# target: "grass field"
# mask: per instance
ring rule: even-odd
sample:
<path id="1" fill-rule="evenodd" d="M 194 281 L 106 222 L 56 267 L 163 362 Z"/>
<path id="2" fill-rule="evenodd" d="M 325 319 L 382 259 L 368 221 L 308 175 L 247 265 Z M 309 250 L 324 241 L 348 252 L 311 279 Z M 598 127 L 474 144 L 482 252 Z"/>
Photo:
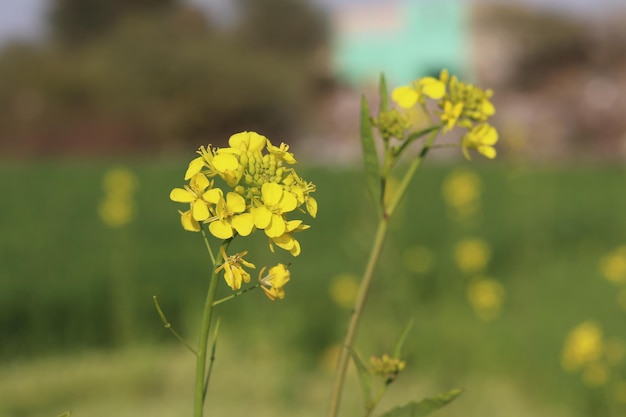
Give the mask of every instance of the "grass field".
<path id="1" fill-rule="evenodd" d="M 578 375 L 562 371 L 559 358 L 570 329 L 591 318 L 601 325 L 606 338 L 626 340 L 625 312 L 616 301 L 621 288 L 602 278 L 600 260 L 626 242 L 626 170 L 621 167 L 539 167 L 473 164 L 462 165 L 479 176 L 482 190 L 475 214 L 460 222 L 442 198 L 442 186 L 456 166 L 427 164 L 417 177 L 392 226 L 356 345 L 365 357 L 388 351 L 410 318 L 416 321 L 406 345 L 407 373 L 402 375 L 381 408 L 456 387 L 466 390 L 461 399 L 437 414 L 443 417 L 489 415 L 578 417 L 622 414 L 624 405 L 612 394 L 626 376 L 624 362 L 612 365 L 610 378 L 600 387 L 588 388 Z M 193 358 L 177 346 L 156 316 L 151 296 L 156 294 L 171 322 L 195 344 L 195 324 L 207 284 L 208 261 L 200 236 L 181 230 L 176 210 L 181 207 L 167 199 L 170 189 L 181 184 L 186 161 L 129 160 L 122 163 L 63 161 L 1 164 L 0 173 L 0 295 L 0 416 L 54 416 L 70 408 L 76 416 L 190 415 Z M 283 253 L 271 258 L 265 239 L 255 238 L 246 247 L 235 241 L 235 249 L 249 249 L 253 263 L 293 262 L 286 300 L 271 303 L 259 291 L 244 295 L 218 309 L 223 322 L 216 369 L 210 392 L 218 415 L 322 415 L 330 389 L 329 353 L 342 337 L 349 310 L 333 301 L 329 289 L 338 274 L 361 274 L 375 226 L 358 170 L 311 168 L 300 173 L 318 185 L 319 217 L 309 223 L 314 227 L 298 236 L 304 250 L 297 259 Z M 111 166 L 124 166 L 134 171 L 141 185 L 136 195 L 137 217 L 127 228 L 113 230 L 102 224 L 96 210 L 103 196 L 102 177 Z M 468 285 L 481 275 L 498 282 L 506 293 L 499 314 L 490 321 L 479 318 L 468 301 Z M 476 237 L 487 243 L 491 255 L 480 271 L 469 273 L 456 266 L 455 249 L 460 240 Z M 414 247 L 429 251 L 429 267 L 417 272 L 406 263 Z M 358 389 L 352 378 L 345 410 L 358 410 Z"/>

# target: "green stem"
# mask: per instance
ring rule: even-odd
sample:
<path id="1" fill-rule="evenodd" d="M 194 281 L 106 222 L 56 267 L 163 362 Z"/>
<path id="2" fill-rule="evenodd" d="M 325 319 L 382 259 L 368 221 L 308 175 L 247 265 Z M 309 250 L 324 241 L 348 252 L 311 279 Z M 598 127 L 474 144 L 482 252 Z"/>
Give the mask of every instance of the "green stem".
<path id="1" fill-rule="evenodd" d="M 388 217 L 393 214 L 397 206 L 403 197 L 414 175 L 431 148 L 438 133 L 438 130 L 432 132 L 417 158 L 412 162 L 408 170 L 405 174 L 402 180 L 398 190 L 385 212 Z"/>
<path id="2" fill-rule="evenodd" d="M 382 398 L 386 391 L 386 389 L 389 384 L 385 383 L 379 390 L 376 396 L 371 402 L 366 411 L 366 413 L 364 417 L 369 417 L 378 404 Z"/>
<path id="3" fill-rule="evenodd" d="M 163 323 L 165 328 L 169 330 L 180 343 L 181 343 L 197 357 L 197 352 L 175 331 L 171 324 L 167 319 L 165 315 L 158 302 L 157 295 L 153 295 L 153 300 L 158 313 Z"/>
<path id="4" fill-rule="evenodd" d="M 220 250 L 212 266 L 212 270 L 209 287 L 206 298 L 204 308 L 201 326 L 201 334 L 198 342 L 196 372 L 195 388 L 194 417 L 202 417 L 203 413 L 204 395 L 204 390 L 205 384 L 209 381 L 205 381 L 205 376 L 207 371 L 206 366 L 209 333 L 213 309 L 213 303 L 215 299 L 218 279 L 218 275 L 215 270 L 218 264 L 222 262 L 222 251 Z M 223 242 L 221 246 L 226 250 L 230 242 L 230 239 Z M 206 241 L 206 236 L 202 228 L 203 233 Z"/>
<path id="5" fill-rule="evenodd" d="M 340 354 L 337 366 L 331 399 L 329 404 L 328 417 L 336 417 L 338 413 L 345 378 L 350 356 L 349 353 L 352 347 L 356 334 L 359 323 L 377 262 L 381 252 L 384 240 L 388 227 L 388 218 L 385 214 L 379 221 L 373 246 L 359 290 L 348 328 Z"/>
<path id="6" fill-rule="evenodd" d="M 222 303 L 239 296 L 247 292 L 255 289 L 260 287 L 260 283 L 257 283 L 236 293 L 220 299 L 221 300 L 214 301 L 213 304 L 214 307 Z"/>

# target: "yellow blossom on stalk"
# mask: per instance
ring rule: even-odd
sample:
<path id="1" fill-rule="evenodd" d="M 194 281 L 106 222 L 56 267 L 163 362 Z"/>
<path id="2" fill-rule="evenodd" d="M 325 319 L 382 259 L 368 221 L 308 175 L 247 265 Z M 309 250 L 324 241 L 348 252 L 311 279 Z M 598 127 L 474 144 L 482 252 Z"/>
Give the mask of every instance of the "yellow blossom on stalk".
<path id="1" fill-rule="evenodd" d="M 299 243 L 292 235 L 293 232 L 297 232 L 308 229 L 310 226 L 302 224 L 302 220 L 293 220 L 287 222 L 286 227 L 286 232 L 280 236 L 276 237 L 271 237 L 269 245 L 272 252 L 274 252 L 274 245 L 275 245 L 285 250 L 290 252 L 292 256 L 297 256 L 300 254 L 301 248 Z"/>
<path id="2" fill-rule="evenodd" d="M 442 188 L 442 192 L 445 200 L 449 207 L 453 209 L 460 219 L 465 219 L 475 214 L 479 211 L 482 188 L 480 177 L 475 173 L 466 169 L 457 169 L 447 176 L 444 181 Z"/>
<path id="3" fill-rule="evenodd" d="M 567 336 L 561 357 L 561 364 L 564 369 L 571 372 L 579 370 L 587 365 L 598 361 L 602 356 L 605 350 L 602 331 L 599 325 L 595 321 L 588 320 L 575 327 Z"/>
<path id="4" fill-rule="evenodd" d="M 496 155 L 496 151 L 493 145 L 495 145 L 498 140 L 498 133 L 494 127 L 486 123 L 482 123 L 475 126 L 461 138 L 461 144 L 464 155 L 467 159 L 471 159 L 469 155 L 468 149 L 473 148 L 486 157 L 492 160 Z"/>
<path id="5" fill-rule="evenodd" d="M 208 201 L 215 204 L 215 216 L 209 219 L 209 231 L 216 237 L 222 239 L 228 239 L 234 236 L 234 231 L 243 236 L 247 236 L 251 233 L 254 226 L 254 222 L 251 213 L 244 213 L 246 209 L 246 202 L 242 196 L 234 192 L 229 192 L 224 200 L 222 189 L 213 189 L 206 193 Z"/>
<path id="6" fill-rule="evenodd" d="M 199 222 L 207 219 L 211 215 L 208 202 L 204 196 L 212 190 L 206 190 L 212 186 L 211 182 L 203 173 L 196 173 L 191 177 L 189 185 L 184 188 L 174 188 L 170 194 L 170 198 L 172 201 L 191 204 L 191 213 L 194 220 Z"/>
<path id="7" fill-rule="evenodd" d="M 464 105 L 465 103 L 461 102 L 454 104 L 448 100 L 444 102 L 443 112 L 441 115 L 441 121 L 446 122 L 446 125 L 443 132 L 446 132 L 450 130 L 454 127 L 462 113 Z"/>
<path id="8" fill-rule="evenodd" d="M 414 106 L 418 103 L 424 103 L 425 97 L 428 97 L 434 99 L 439 99 L 444 96 L 446 88 L 445 83 L 439 79 L 432 77 L 424 77 L 415 81 L 408 85 L 395 88 L 392 92 L 392 98 L 401 108 L 408 109 Z"/>
<path id="9" fill-rule="evenodd" d="M 264 229 L 267 236 L 271 238 L 276 238 L 284 234 L 287 228 L 287 222 L 283 215 L 296 209 L 297 205 L 297 200 L 294 194 L 284 190 L 280 185 L 273 183 L 265 183 L 262 187 L 262 201 L 263 205 L 251 209 L 252 214 L 255 226 L 260 229 Z"/>
<path id="10" fill-rule="evenodd" d="M 250 268 L 255 268 L 255 265 L 243 259 L 243 258 L 247 253 L 247 251 L 242 252 L 231 256 L 227 256 L 223 247 L 222 246 L 221 252 L 225 262 L 217 268 L 215 272 L 217 273 L 224 269 L 224 278 L 227 284 L 231 289 L 236 290 L 240 289 L 243 282 L 250 283 L 250 276 L 248 272 L 243 269 L 243 266 Z"/>
<path id="11" fill-rule="evenodd" d="M 398 374 L 405 368 L 406 364 L 405 362 L 399 359 L 390 357 L 388 354 L 384 354 L 382 357 L 370 356 L 371 370 L 372 375 L 378 375 L 383 377 L 386 382 L 391 382 L 396 379 Z"/>
<path id="12" fill-rule="evenodd" d="M 263 275 L 266 269 L 264 266 L 259 275 L 259 282 L 261 287 L 269 299 L 273 301 L 277 299 L 283 299 L 285 295 L 283 287 L 285 286 L 290 279 L 290 272 L 284 264 L 280 263 L 269 269 L 267 275 Z"/>

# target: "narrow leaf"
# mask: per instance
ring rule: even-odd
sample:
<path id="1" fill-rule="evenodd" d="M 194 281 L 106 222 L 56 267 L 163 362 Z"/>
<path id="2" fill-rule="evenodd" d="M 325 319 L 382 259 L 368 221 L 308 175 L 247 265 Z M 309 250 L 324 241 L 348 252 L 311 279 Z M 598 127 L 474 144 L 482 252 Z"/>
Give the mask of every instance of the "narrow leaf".
<path id="1" fill-rule="evenodd" d="M 361 358 L 355 350 L 351 347 L 350 352 L 356 368 L 359 381 L 362 389 L 364 400 L 366 410 L 370 405 L 372 400 L 371 395 L 371 374 L 369 370 Z"/>
<path id="2" fill-rule="evenodd" d="M 383 72 L 382 74 L 381 72 L 379 84 L 380 107 L 381 112 L 383 111 L 387 111 L 389 107 L 388 94 L 386 80 Z"/>
<path id="3" fill-rule="evenodd" d="M 411 319 L 407 324 L 403 332 L 400 336 L 395 345 L 393 349 L 392 356 L 393 358 L 400 359 L 402 347 L 411 328 L 413 324 L 413 319 Z"/>
<path id="4" fill-rule="evenodd" d="M 455 389 L 432 398 L 425 399 L 418 402 L 412 402 L 406 405 L 399 407 L 397 407 L 382 415 L 381 417 L 425 417 L 436 411 L 449 403 L 461 394 L 461 390 Z"/>
<path id="5" fill-rule="evenodd" d="M 369 108 L 366 98 L 363 95 L 361 104 L 360 125 L 360 133 L 364 159 L 367 185 L 369 193 L 372 198 L 377 210 L 380 212 L 382 209 L 381 182 L 378 156 L 375 144 Z"/>

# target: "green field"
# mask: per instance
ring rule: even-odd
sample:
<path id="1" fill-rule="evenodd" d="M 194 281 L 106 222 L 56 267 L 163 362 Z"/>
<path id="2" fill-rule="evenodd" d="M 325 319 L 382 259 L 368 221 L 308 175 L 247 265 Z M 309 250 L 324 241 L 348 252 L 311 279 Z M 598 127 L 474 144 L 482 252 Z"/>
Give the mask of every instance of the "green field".
<path id="1" fill-rule="evenodd" d="M 388 352 L 410 318 L 416 321 L 405 347 L 408 372 L 400 376 L 380 411 L 400 402 L 458 387 L 465 390 L 463 396 L 437 416 L 621 416 L 626 406 L 612 397 L 615 386 L 626 379 L 625 363 L 613 365 L 607 384 L 594 389 L 584 385 L 579 374 L 567 374 L 560 366 L 561 351 L 570 329 L 590 318 L 601 325 L 606 338 L 626 340 L 625 314 L 616 299 L 621 288 L 603 279 L 599 266 L 602 258 L 626 242 L 626 169 L 619 167 L 531 167 L 524 165 L 462 164 L 480 177 L 482 188 L 479 210 L 465 222 L 456 221 L 442 196 L 442 184 L 457 166 L 429 163 L 418 174 L 392 225 L 357 341 L 357 348 L 365 356 Z M 101 161 L 47 161 L 1 164 L 0 169 L 0 347 L 0 416 L 54 416 L 70 408 L 75 416 L 190 415 L 192 402 L 193 358 L 175 343 L 155 312 L 151 296 L 156 294 L 171 323 L 195 344 L 195 323 L 204 298 L 210 265 L 200 236 L 181 230 L 177 210 L 182 207 L 168 199 L 170 189 L 182 185 L 186 161 L 130 160 L 112 163 Z M 291 261 L 292 278 L 283 301 L 270 302 L 259 290 L 237 298 L 217 311 L 222 320 L 216 368 L 208 398 L 215 415 L 296 416 L 322 415 L 330 389 L 328 350 L 341 340 L 350 311 L 334 303 L 328 288 L 339 273 L 360 275 L 376 225 L 359 170 L 310 168 L 300 174 L 316 184 L 319 213 L 310 230 L 299 235 L 303 253 L 296 259 L 285 253 L 271 254 L 263 237 L 233 244 L 235 250 L 250 250 L 250 260 L 259 265 Z M 479 319 L 465 296 L 471 276 L 457 268 L 453 248 L 465 238 L 480 238 L 489 244 L 492 255 L 482 274 L 500 282 L 506 293 L 501 312 L 493 321 Z M 139 180 L 136 219 L 124 229 L 110 229 L 98 218 L 97 207 L 103 197 L 102 176 L 114 165 L 134 170 Z M 426 247 L 434 254 L 430 269 L 411 273 L 405 262 L 407 247 Z M 345 411 L 358 409 L 358 388 L 353 377 L 349 382 Z M 221 294 L 231 291 L 223 284 Z"/>

